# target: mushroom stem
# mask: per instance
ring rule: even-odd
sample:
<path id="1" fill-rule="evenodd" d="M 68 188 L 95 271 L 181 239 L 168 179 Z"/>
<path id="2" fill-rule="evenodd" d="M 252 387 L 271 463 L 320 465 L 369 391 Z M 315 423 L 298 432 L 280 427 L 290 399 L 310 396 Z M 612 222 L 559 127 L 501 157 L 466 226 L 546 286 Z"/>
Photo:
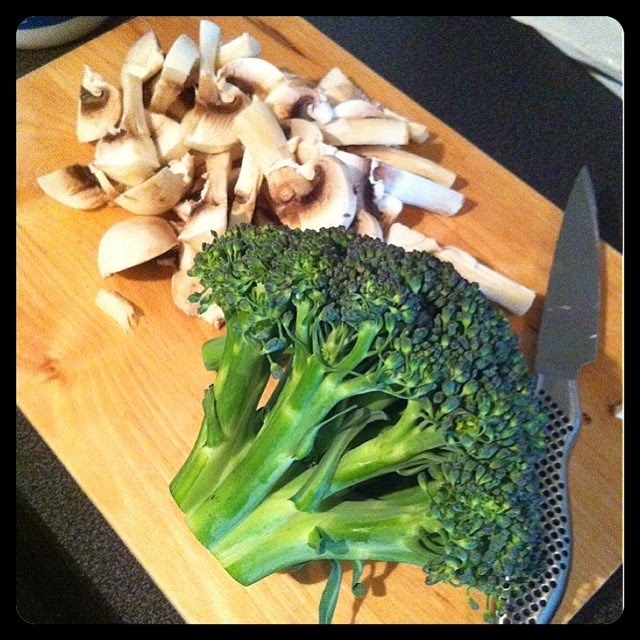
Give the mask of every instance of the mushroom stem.
<path id="1" fill-rule="evenodd" d="M 221 35 L 221 30 L 219 26 L 207 20 L 200 20 L 200 62 L 198 88 L 198 97 L 206 103 L 214 103 L 218 101 L 219 93 L 215 80 L 218 51 Z"/>
<path id="2" fill-rule="evenodd" d="M 240 141 L 253 156 L 261 172 L 265 175 L 270 195 L 276 202 L 283 203 L 298 197 L 303 197 L 311 191 L 311 181 L 300 172 L 301 166 L 297 164 L 289 148 L 286 137 L 272 109 L 255 95 L 251 104 L 237 114 L 233 123 L 233 128 Z"/>
<path id="3" fill-rule="evenodd" d="M 237 180 L 234 189 L 234 197 L 229 218 L 229 228 L 242 223 L 250 223 L 252 220 L 258 193 L 264 177 L 254 157 L 249 151 L 245 150 Z"/>
<path id="4" fill-rule="evenodd" d="M 199 58 L 199 49 L 189 37 L 183 34 L 177 38 L 166 56 L 159 78 L 154 88 L 149 107 L 150 110 L 159 113 L 165 113 L 172 104 L 179 96 Z"/>
<path id="5" fill-rule="evenodd" d="M 464 196 L 459 192 L 447 188 L 433 181 L 373 159 L 371 167 L 370 179 L 374 187 L 374 193 L 378 199 L 384 194 L 393 196 L 405 204 L 412 205 L 445 216 L 452 216 L 459 212 L 464 201 Z"/>
<path id="6" fill-rule="evenodd" d="M 457 177 L 454 172 L 422 156 L 399 148 L 375 145 L 350 146 L 349 151 L 359 155 L 371 158 L 428 179 L 448 188 L 452 187 Z"/>
<path id="7" fill-rule="evenodd" d="M 324 93 L 327 97 L 330 103 L 334 105 L 353 99 L 367 99 L 366 95 L 337 67 L 332 69 L 319 81 L 318 86 Z"/>
<path id="8" fill-rule="evenodd" d="M 408 123 L 390 118 L 372 118 L 337 118 L 328 123 L 321 126 L 325 142 L 336 146 L 359 145 L 405 145 L 409 143 Z"/>
<path id="9" fill-rule="evenodd" d="M 411 121 L 403 116 L 385 107 L 383 110 L 385 116 L 391 118 L 407 123 L 411 143 L 423 143 L 428 139 L 429 135 L 426 125 Z"/>

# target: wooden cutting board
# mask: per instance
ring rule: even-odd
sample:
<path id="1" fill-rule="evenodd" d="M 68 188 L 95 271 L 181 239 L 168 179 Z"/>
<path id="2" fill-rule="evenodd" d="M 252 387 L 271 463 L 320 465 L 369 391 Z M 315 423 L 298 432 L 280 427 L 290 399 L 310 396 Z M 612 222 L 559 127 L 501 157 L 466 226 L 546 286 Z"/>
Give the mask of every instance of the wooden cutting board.
<path id="1" fill-rule="evenodd" d="M 86 44 L 17 81 L 17 404 L 183 617 L 193 623 L 313 623 L 328 570 L 321 565 L 294 574 L 276 574 L 246 589 L 233 581 L 189 531 L 167 488 L 190 450 L 200 425 L 202 391 L 214 378 L 201 365 L 200 347 L 215 331 L 201 320 L 187 317 L 172 304 L 169 268 L 152 263 L 103 280 L 97 269 L 97 245 L 108 227 L 129 215 L 113 205 L 90 213 L 69 209 L 43 195 L 35 177 L 67 165 L 92 161 L 93 146 L 78 143 L 75 136 L 76 103 L 84 64 L 119 86 L 119 69 L 130 46 L 149 29 L 154 29 L 165 51 L 183 32 L 198 42 L 198 18 L 138 18 Z M 511 319 L 528 359 L 532 356 L 562 213 L 555 206 L 299 17 L 267 18 L 212 17 L 223 30 L 223 42 L 247 32 L 261 40 L 265 59 L 316 81 L 336 65 L 365 89 L 373 100 L 429 127 L 430 141 L 413 149 L 455 171 L 467 202 L 460 215 L 449 219 L 406 207 L 401 219 L 444 245 L 455 245 L 540 294 L 528 315 Z M 574 521 L 575 557 L 566 595 L 554 622 L 567 622 L 622 562 L 622 423 L 614 418 L 610 408 L 622 398 L 622 260 L 620 254 L 603 243 L 602 282 L 602 333 L 598 360 L 581 371 L 580 379 L 585 423 L 570 462 L 570 487 Z M 470 610 L 464 591 L 444 585 L 425 587 L 420 568 L 373 563 L 364 571 L 369 593 L 363 601 L 354 600 L 345 582 L 335 617 L 335 623 L 481 623 L 481 613 Z M 132 301 L 142 313 L 136 332 L 127 334 L 93 304 L 100 287 L 117 291 Z"/>

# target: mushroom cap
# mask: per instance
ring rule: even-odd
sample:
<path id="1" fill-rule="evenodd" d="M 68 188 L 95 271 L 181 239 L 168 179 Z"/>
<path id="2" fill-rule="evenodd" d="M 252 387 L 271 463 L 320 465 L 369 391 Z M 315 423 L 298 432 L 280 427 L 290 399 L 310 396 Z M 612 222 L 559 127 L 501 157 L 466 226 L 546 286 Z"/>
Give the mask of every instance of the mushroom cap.
<path id="1" fill-rule="evenodd" d="M 122 114 L 122 97 L 119 89 L 107 82 L 98 74 L 93 71 L 86 65 L 78 102 L 76 131 L 78 140 L 82 142 L 92 142 L 98 140 L 111 131 L 116 130 Z"/>
<path id="2" fill-rule="evenodd" d="M 315 166 L 315 175 L 312 181 L 312 189 L 307 195 L 300 198 L 295 198 L 284 204 L 274 206 L 275 212 L 282 223 L 292 228 L 319 230 L 326 227 L 343 226 L 348 229 L 354 218 L 356 211 L 356 195 L 347 169 L 342 162 L 334 158 L 326 156 L 319 159 Z"/>
<path id="3" fill-rule="evenodd" d="M 45 194 L 63 204 L 76 209 L 87 210 L 95 209 L 109 202 L 110 197 L 102 188 L 98 180 L 88 167 L 78 164 L 74 164 L 41 176 L 37 178 L 37 182 Z"/>
<path id="4" fill-rule="evenodd" d="M 241 90 L 248 94 L 257 94 L 263 98 L 281 82 L 286 78 L 283 72 L 273 64 L 261 58 L 237 58 L 220 67 L 217 77 L 222 78 L 235 85 Z"/>
<path id="5" fill-rule="evenodd" d="M 178 239 L 172 226 L 163 218 L 152 216 L 130 218 L 116 223 L 107 230 L 101 239 L 98 250 L 98 267 L 101 275 L 105 277 L 143 263 L 161 255 L 178 245 Z"/>

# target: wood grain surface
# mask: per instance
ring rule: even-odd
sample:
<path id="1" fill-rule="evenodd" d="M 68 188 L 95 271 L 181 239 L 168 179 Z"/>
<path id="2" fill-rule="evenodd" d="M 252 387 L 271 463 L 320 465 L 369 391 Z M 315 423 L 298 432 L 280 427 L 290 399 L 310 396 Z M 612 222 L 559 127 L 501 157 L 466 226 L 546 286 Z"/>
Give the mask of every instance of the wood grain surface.
<path id="1" fill-rule="evenodd" d="M 69 164 L 93 160 L 93 145 L 78 143 L 75 136 L 76 103 L 84 64 L 119 86 L 119 69 L 130 46 L 149 29 L 155 30 L 165 51 L 184 32 L 197 42 L 199 25 L 196 17 L 136 18 L 17 81 L 17 404 L 183 617 L 191 623 L 314 623 L 328 570 L 320 563 L 297 574 L 279 573 L 247 588 L 235 583 L 190 532 L 167 487 L 192 447 L 200 424 L 202 391 L 214 378 L 201 365 L 200 347 L 215 331 L 203 321 L 185 316 L 171 301 L 169 268 L 152 262 L 102 280 L 97 267 L 97 244 L 108 227 L 129 215 L 114 205 L 88 213 L 67 208 L 46 197 L 36 184 L 36 177 Z M 540 294 L 529 314 L 511 319 L 528 359 L 532 357 L 562 212 L 544 198 L 300 18 L 211 17 L 222 28 L 224 42 L 247 31 L 262 42 L 264 59 L 316 81 L 336 65 L 386 107 L 429 126 L 430 141 L 412 148 L 455 172 L 467 201 L 460 215 L 448 219 L 406 207 L 401 219 L 444 245 L 455 245 Z M 622 423 L 614 418 L 610 408 L 622 398 L 622 259 L 619 253 L 603 243 L 602 280 L 602 333 L 598 360 L 580 371 L 583 410 L 587 417 L 570 462 L 569 481 L 574 522 L 575 556 L 566 595 L 554 622 L 566 623 L 622 562 Z M 364 573 L 369 592 L 363 601 L 353 599 L 348 587 L 343 589 L 334 621 L 338 623 L 481 623 L 483 613 L 471 611 L 464 592 L 445 585 L 426 587 L 420 568 L 371 562 Z M 96 307 L 93 300 L 101 286 L 120 293 L 137 305 L 142 317 L 134 334 L 128 334 Z M 395 46 L 386 42 L 385 55 Z"/>

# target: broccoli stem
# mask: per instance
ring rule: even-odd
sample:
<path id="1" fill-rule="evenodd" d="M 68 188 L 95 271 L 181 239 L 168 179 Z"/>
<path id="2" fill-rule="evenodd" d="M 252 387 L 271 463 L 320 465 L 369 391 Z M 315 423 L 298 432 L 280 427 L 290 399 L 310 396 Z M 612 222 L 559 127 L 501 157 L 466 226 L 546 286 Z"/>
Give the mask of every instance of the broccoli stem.
<path id="1" fill-rule="evenodd" d="M 177 503 L 184 512 L 188 512 L 207 498 L 220 483 L 253 440 L 255 413 L 270 376 L 269 360 L 241 333 L 234 330 L 233 323 L 229 324 L 218 373 L 213 389 L 212 403 L 191 453 L 170 485 L 170 490 Z"/>
<path id="2" fill-rule="evenodd" d="M 420 530 L 437 531 L 440 527 L 437 521 L 426 515 L 428 508 L 427 498 L 422 497 L 413 504 L 396 503 L 390 500 L 345 501 L 327 510 L 318 512 L 302 512 L 297 510 L 294 503 L 287 498 L 301 483 L 297 480 L 270 496 L 245 520 L 218 545 L 215 555 L 231 576 L 243 585 L 250 585 L 269 575 L 301 563 L 317 560 L 363 560 L 395 562 L 424 566 L 434 561 L 437 556 L 420 544 Z M 320 547 L 315 543 L 320 532 L 322 537 L 330 542 Z"/>

